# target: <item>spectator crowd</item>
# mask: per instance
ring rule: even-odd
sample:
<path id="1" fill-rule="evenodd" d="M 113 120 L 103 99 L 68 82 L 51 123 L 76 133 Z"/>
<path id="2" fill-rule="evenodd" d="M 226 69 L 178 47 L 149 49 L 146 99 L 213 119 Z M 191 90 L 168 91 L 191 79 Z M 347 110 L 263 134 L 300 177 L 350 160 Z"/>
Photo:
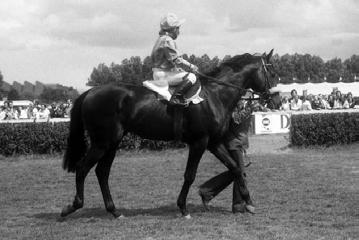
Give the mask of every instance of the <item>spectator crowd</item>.
<path id="1" fill-rule="evenodd" d="M 272 96 L 272 100 L 265 102 L 257 101 L 255 111 L 302 111 L 328 109 L 344 109 L 359 108 L 359 99 L 353 97 L 352 93 L 343 94 L 338 90 L 333 90 L 333 92 L 327 95 L 321 94 L 316 95 L 303 93 L 300 97 L 294 88 L 291 92 L 290 97 L 285 95 L 282 96 L 278 93 Z M 41 104 L 35 101 L 27 106 L 14 106 L 12 101 L 5 101 L 3 106 L 0 106 L 0 121 L 5 120 L 32 119 L 35 121 L 39 119 L 64 118 L 68 118 L 72 107 L 72 101 L 68 100 L 67 102 L 47 104 Z M 247 100 L 242 103 L 245 105 Z"/>
<path id="2" fill-rule="evenodd" d="M 324 95 L 320 94 L 316 95 L 310 94 L 304 94 L 301 96 L 298 95 L 296 90 L 294 88 L 291 92 L 291 97 L 289 98 L 285 96 L 281 99 L 281 103 L 279 109 L 279 110 L 290 111 L 288 110 L 295 111 L 320 110 L 323 109 L 349 109 L 355 107 L 356 103 L 351 92 L 346 94 L 342 94 L 340 90 L 335 90 L 328 95 Z"/>
<path id="3" fill-rule="evenodd" d="M 264 112 L 271 111 L 298 111 L 319 110 L 326 109 L 324 110 L 334 109 L 332 110 L 341 109 L 348 109 L 359 108 L 359 100 L 357 97 L 353 97 L 352 93 L 343 94 L 338 90 L 333 90 L 333 92 L 327 95 L 321 94 L 316 95 L 303 93 L 300 97 L 294 88 L 290 94 L 290 96 L 285 95 L 281 95 L 278 93 L 272 95 L 270 100 L 265 102 L 254 100 L 255 103 L 257 101 L 257 106 L 253 111 L 260 111 Z"/>
<path id="4" fill-rule="evenodd" d="M 35 121 L 39 119 L 46 119 L 48 120 L 52 118 L 65 118 L 69 117 L 70 111 L 72 107 L 72 103 L 70 99 L 66 102 L 60 103 L 45 104 L 41 104 L 35 101 L 27 106 L 14 106 L 13 101 L 5 101 L 3 106 L 0 106 L 0 120 L 15 120 L 32 119 Z"/>

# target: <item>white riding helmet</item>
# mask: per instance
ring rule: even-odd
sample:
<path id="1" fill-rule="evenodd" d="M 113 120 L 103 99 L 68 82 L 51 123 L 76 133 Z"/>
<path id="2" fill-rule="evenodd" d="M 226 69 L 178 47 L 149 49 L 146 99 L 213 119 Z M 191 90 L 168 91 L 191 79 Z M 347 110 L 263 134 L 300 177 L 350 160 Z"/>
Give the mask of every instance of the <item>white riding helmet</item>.
<path id="1" fill-rule="evenodd" d="M 163 17 L 160 23 L 160 26 L 162 30 L 168 30 L 173 28 L 180 27 L 185 21 L 185 19 L 178 19 L 176 15 L 173 13 L 169 13 L 164 17 Z"/>

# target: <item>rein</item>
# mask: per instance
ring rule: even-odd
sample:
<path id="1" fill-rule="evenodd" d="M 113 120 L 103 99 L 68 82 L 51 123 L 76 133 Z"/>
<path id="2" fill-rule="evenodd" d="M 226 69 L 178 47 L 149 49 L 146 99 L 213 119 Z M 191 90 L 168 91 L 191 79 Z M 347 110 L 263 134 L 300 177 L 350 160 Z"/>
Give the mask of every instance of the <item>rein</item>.
<path id="1" fill-rule="evenodd" d="M 241 91 L 249 91 L 249 90 L 239 87 L 236 85 L 231 83 L 220 81 L 219 80 L 215 78 L 202 73 L 198 71 L 197 71 L 194 73 L 200 76 L 204 77 L 211 80 L 212 81 L 218 84 L 223 85 L 230 87 L 235 88 Z"/>
<path id="2" fill-rule="evenodd" d="M 230 87 L 235 88 L 242 92 L 249 92 L 249 93 L 258 95 L 261 97 L 255 98 L 240 98 L 243 100 L 259 100 L 263 98 L 260 96 L 264 95 L 263 93 L 257 92 L 252 90 L 246 89 L 239 87 L 236 85 L 231 83 L 220 81 L 219 80 L 215 78 L 202 73 L 198 71 L 194 72 L 194 73 L 198 75 L 208 79 L 218 84 L 223 85 Z M 270 89 L 268 74 L 267 66 L 272 65 L 265 62 L 263 58 L 261 58 L 262 65 L 264 70 L 265 84 L 266 92 Z M 266 94 L 268 94 L 269 93 L 265 93 Z"/>

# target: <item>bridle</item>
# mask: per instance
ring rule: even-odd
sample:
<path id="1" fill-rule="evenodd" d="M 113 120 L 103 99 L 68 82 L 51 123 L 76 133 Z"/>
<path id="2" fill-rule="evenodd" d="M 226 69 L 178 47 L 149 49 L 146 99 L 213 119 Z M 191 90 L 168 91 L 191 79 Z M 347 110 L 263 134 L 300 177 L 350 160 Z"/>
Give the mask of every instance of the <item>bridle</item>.
<path id="1" fill-rule="evenodd" d="M 269 92 L 270 87 L 271 88 L 269 79 L 268 75 L 270 74 L 268 70 L 267 66 L 272 66 L 272 64 L 270 63 L 266 63 L 263 58 L 261 58 L 262 64 L 264 71 L 265 82 L 265 86 L 266 92 Z"/>
<path id="2" fill-rule="evenodd" d="M 272 66 L 272 64 L 268 63 L 266 63 L 262 56 L 261 59 L 261 61 L 264 72 L 264 74 L 263 72 L 265 83 L 264 81 L 265 87 L 265 91 L 263 92 L 259 92 L 247 90 L 253 93 L 251 94 L 255 94 L 261 97 L 257 98 L 259 99 L 264 99 L 262 98 L 269 100 L 270 98 L 270 94 L 269 89 L 271 88 L 270 84 L 269 77 L 268 75 L 270 74 L 268 70 L 267 66 Z M 252 100 L 254 99 L 252 98 L 251 98 Z"/>
<path id="3" fill-rule="evenodd" d="M 259 92 L 243 88 L 231 83 L 220 81 L 214 77 L 208 76 L 198 71 L 194 72 L 196 74 L 210 80 L 215 83 L 233 88 L 238 89 L 241 93 L 245 94 L 248 92 L 252 94 L 252 95 L 255 94 L 259 96 L 258 98 L 242 98 L 240 99 L 247 100 L 256 100 L 263 99 L 263 98 L 268 100 L 270 97 L 269 89 L 270 89 L 269 77 L 268 75 L 270 74 L 268 70 L 267 66 L 271 66 L 273 65 L 264 61 L 263 57 L 261 57 L 261 63 L 264 71 L 263 72 L 265 83 L 265 91 L 263 92 Z"/>

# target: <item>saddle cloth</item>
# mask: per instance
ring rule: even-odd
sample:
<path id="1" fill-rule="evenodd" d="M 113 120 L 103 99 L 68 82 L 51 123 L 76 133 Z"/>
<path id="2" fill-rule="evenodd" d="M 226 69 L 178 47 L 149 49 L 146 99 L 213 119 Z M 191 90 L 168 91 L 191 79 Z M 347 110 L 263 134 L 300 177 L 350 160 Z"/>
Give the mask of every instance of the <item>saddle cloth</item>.
<path id="1" fill-rule="evenodd" d="M 169 86 L 167 82 L 168 81 L 160 80 L 147 80 L 143 82 L 143 86 L 150 90 L 151 90 L 155 92 L 164 99 L 168 101 L 171 99 L 173 91 L 175 90 L 176 86 Z M 193 104 L 197 104 L 203 101 L 204 99 L 200 97 L 201 87 L 201 83 L 197 80 L 196 82 L 191 88 L 184 96 L 186 104 L 193 103 Z"/>

